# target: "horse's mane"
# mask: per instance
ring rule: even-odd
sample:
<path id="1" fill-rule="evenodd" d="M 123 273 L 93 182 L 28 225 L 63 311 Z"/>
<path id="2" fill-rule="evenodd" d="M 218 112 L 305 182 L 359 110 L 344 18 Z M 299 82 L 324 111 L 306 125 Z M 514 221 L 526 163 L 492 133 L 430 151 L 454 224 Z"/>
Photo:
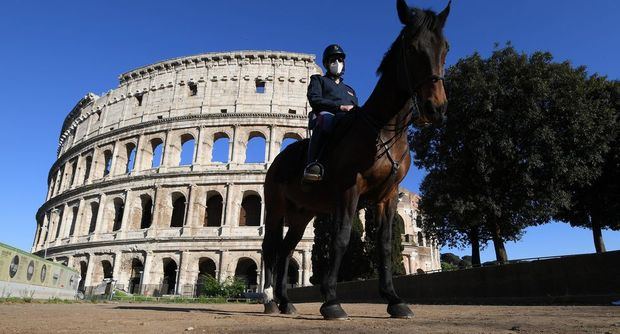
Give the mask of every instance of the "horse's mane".
<path id="1" fill-rule="evenodd" d="M 431 10 L 424 10 L 416 8 L 413 10 L 415 17 L 414 22 L 410 25 L 403 27 L 401 31 L 384 56 L 376 72 L 378 76 L 386 72 L 387 69 L 395 65 L 398 56 L 401 55 L 402 47 L 401 39 L 405 29 L 409 28 L 416 32 L 416 38 L 423 30 L 433 31 L 440 27 L 439 25 L 439 21 L 435 12 Z"/>

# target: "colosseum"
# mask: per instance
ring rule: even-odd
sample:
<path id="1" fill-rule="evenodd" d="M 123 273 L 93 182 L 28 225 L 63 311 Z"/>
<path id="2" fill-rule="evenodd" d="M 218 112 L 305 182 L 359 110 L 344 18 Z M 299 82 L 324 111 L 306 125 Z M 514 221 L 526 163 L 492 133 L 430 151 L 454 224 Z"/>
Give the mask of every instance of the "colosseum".
<path id="1" fill-rule="evenodd" d="M 263 232 L 263 181 L 271 160 L 289 143 L 306 137 L 308 104 L 305 93 L 310 76 L 321 72 L 312 54 L 266 51 L 241 51 L 203 54 L 167 60 L 130 71 L 119 76 L 119 86 L 100 96 L 90 93 L 80 100 L 65 118 L 60 134 L 57 159 L 49 171 L 47 199 L 36 214 L 37 226 L 32 252 L 76 269 L 82 274 L 81 288 L 88 292 L 105 279 L 112 279 L 127 292 L 150 295 L 196 295 L 200 274 L 209 274 L 220 280 L 235 276 L 245 281 L 248 291 L 260 291 L 262 278 L 261 244 Z M 440 268 L 438 248 L 426 239 L 415 223 L 417 196 L 403 189 L 399 210 L 405 221 L 403 260 L 407 273 Z M 290 286 L 310 285 L 313 233 L 311 224 L 294 254 L 290 269 Z"/>

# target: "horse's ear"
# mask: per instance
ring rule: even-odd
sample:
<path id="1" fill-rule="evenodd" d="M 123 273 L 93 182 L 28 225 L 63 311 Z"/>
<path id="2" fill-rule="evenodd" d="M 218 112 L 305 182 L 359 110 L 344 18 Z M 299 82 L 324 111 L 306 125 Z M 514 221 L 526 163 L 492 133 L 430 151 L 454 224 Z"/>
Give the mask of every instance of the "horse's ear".
<path id="1" fill-rule="evenodd" d="M 444 10 L 438 15 L 439 21 L 441 23 L 440 25 L 443 29 L 443 27 L 445 24 L 448 16 L 450 12 L 451 4 L 452 1 L 450 0 L 448 4 Z"/>
<path id="2" fill-rule="evenodd" d="M 413 22 L 413 16 L 412 12 L 410 8 L 407 4 L 405 0 L 397 0 L 397 10 L 399 18 L 402 24 L 407 25 Z"/>

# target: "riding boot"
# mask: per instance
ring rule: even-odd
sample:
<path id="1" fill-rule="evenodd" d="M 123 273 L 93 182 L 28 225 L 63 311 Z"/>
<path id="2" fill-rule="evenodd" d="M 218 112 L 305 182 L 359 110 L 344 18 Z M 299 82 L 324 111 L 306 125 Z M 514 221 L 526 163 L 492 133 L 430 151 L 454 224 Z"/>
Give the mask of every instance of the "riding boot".
<path id="1" fill-rule="evenodd" d="M 320 127 L 316 127 L 312 132 L 308 149 L 308 155 L 307 164 L 304 173 L 302 181 L 310 183 L 320 181 L 323 177 L 324 167 L 319 161 L 321 154 L 325 145 L 326 140 L 324 132 Z"/>

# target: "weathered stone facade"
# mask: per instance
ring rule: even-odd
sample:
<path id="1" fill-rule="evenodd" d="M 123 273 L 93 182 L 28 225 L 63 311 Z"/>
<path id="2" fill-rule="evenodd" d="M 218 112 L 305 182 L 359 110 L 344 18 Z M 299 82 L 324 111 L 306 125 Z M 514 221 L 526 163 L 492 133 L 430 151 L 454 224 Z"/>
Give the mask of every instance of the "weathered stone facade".
<path id="1" fill-rule="evenodd" d="M 81 99 L 65 119 L 59 141 L 58 156 L 49 173 L 47 199 L 36 214 L 38 226 L 32 252 L 65 263 L 81 272 L 85 288 L 97 285 L 104 278 L 113 278 L 130 292 L 150 294 L 192 294 L 199 275 L 208 273 L 221 280 L 234 276 L 246 279 L 250 287 L 260 289 L 262 261 L 260 252 L 263 232 L 263 181 L 267 169 L 286 141 L 305 139 L 309 106 L 305 95 L 310 75 L 320 72 L 313 55 L 270 51 L 243 51 L 227 53 L 212 53 L 173 59 L 136 69 L 120 76 L 120 86 L 101 96 L 90 93 Z M 291 284 L 309 285 L 312 233 L 310 227 L 293 255 Z M 417 247 L 415 242 L 408 242 L 404 255 L 407 268 L 437 269 L 439 262 L 435 247 Z M 408 194 L 401 204 L 409 235 L 415 235 L 415 198 Z M 246 162 L 246 147 L 254 139 L 264 143 L 264 162 Z M 218 143 L 226 149 L 224 162 L 215 161 L 213 152 Z M 182 161 L 182 151 L 191 150 L 190 161 Z"/>

